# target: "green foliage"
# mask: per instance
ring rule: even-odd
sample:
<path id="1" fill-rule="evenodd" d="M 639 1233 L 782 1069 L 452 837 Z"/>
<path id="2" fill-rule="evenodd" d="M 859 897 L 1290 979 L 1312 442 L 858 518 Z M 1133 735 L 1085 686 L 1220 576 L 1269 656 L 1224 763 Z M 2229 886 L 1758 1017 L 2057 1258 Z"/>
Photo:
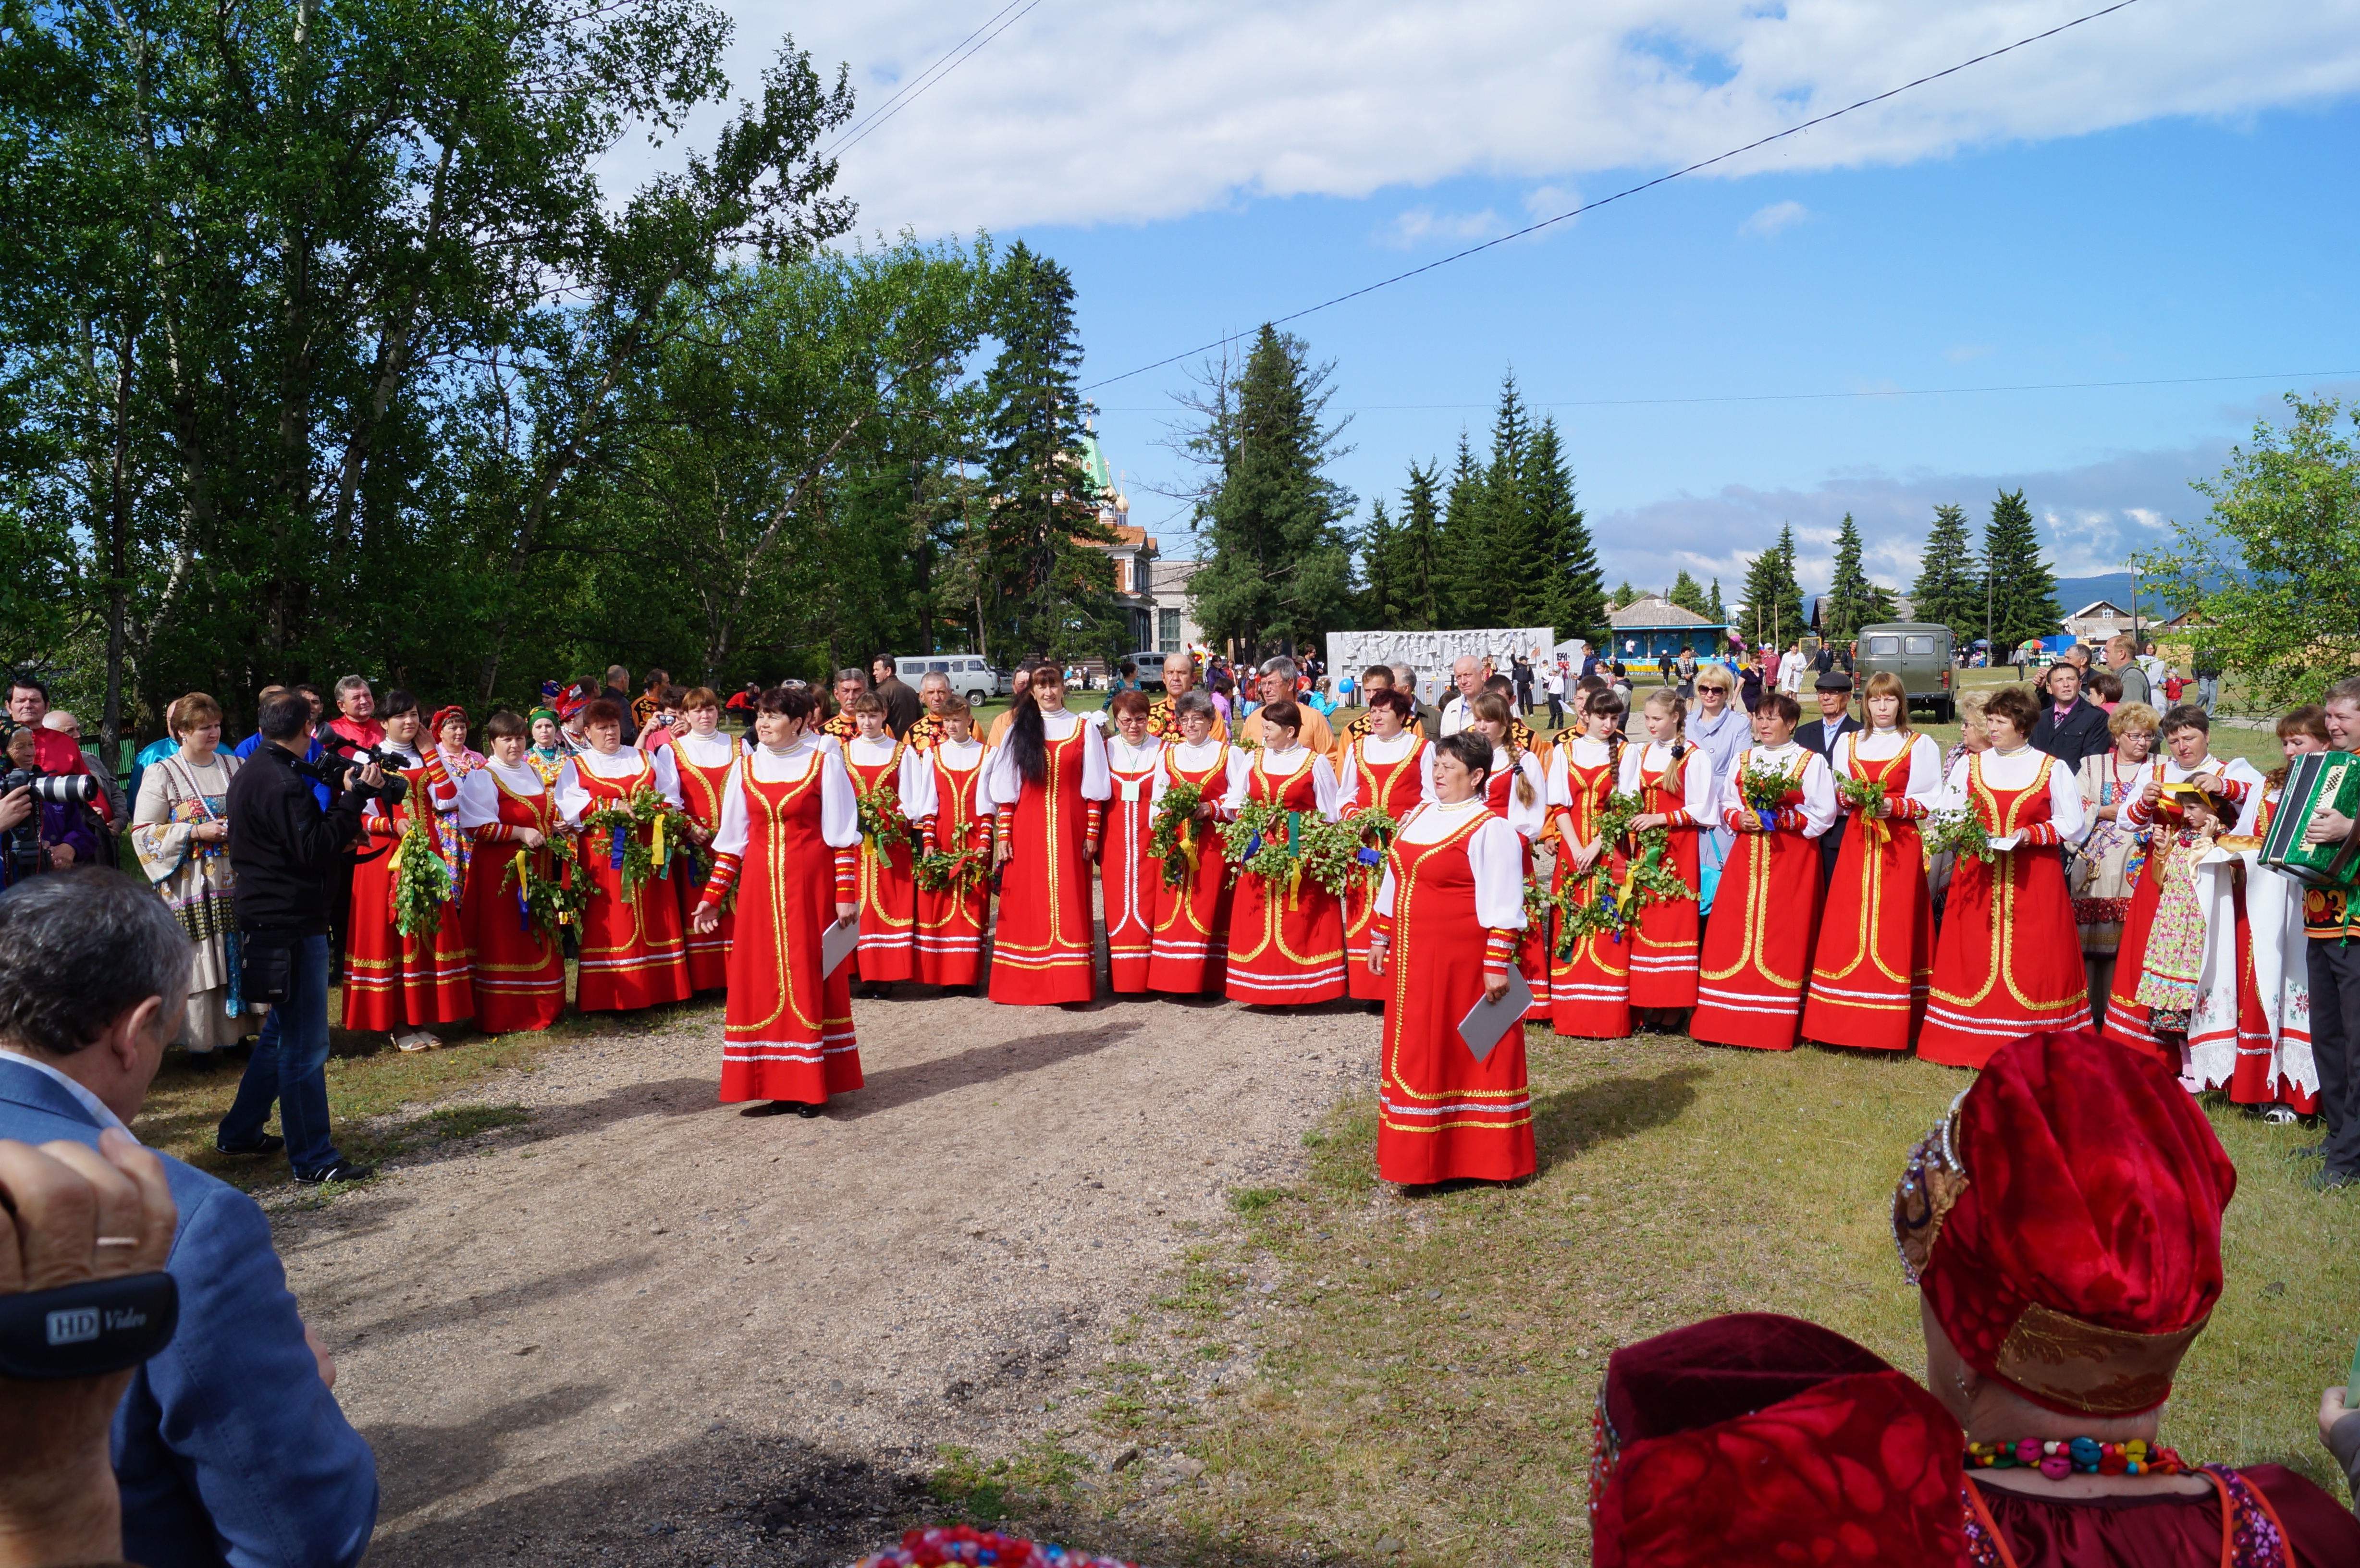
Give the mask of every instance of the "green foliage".
<path id="1" fill-rule="evenodd" d="M 2034 520 L 2021 489 L 2012 493 L 2003 492 L 1995 498 L 1985 531 L 1983 557 L 1989 574 L 1991 637 L 1999 650 L 2013 648 L 2030 638 L 2059 635 L 2063 618 L 2056 599 L 2054 574 L 2043 558 Z"/>
<path id="2" fill-rule="evenodd" d="M 1935 517 L 1923 547 L 1919 573 L 1911 591 L 1914 620 L 1948 626 L 1958 646 L 1964 647 L 1983 637 L 1984 576 L 1970 547 L 1964 508 L 1952 503 L 1935 506 Z"/>
<path id="3" fill-rule="evenodd" d="M 1745 602 L 1744 625 L 1735 629 L 1753 645 L 1784 648 L 1806 630 L 1808 623 L 1803 612 L 1801 590 L 1795 575 L 1795 545 L 1791 525 L 1783 525 L 1775 545 L 1755 555 L 1749 563 L 1743 591 Z"/>
<path id="4" fill-rule="evenodd" d="M 2167 599 L 2201 614 L 2201 649 L 2249 684 L 2262 704 L 2276 706 L 2316 699 L 2323 684 L 2350 676 L 2360 659 L 2360 448 L 2346 425 L 2360 429 L 2360 406 L 2287 395 L 2292 419 L 2284 427 L 2257 421 L 2249 445 L 2233 449 L 2231 462 L 2217 477 L 2192 485 L 2212 503 L 2202 520 L 2174 523 L 2171 541 L 2136 559 L 2139 571 Z"/>

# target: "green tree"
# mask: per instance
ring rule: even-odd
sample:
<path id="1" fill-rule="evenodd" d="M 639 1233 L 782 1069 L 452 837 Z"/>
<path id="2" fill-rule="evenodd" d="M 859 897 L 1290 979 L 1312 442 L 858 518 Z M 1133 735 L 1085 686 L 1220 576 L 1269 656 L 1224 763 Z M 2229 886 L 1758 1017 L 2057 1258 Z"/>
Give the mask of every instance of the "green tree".
<path id="1" fill-rule="evenodd" d="M 1860 627 L 1876 619 L 1871 587 L 1862 565 L 1863 539 L 1852 514 L 1846 512 L 1840 526 L 1830 591 L 1819 604 L 1821 636 L 1838 646 L 1852 642 Z"/>
<path id="2" fill-rule="evenodd" d="M 1683 569 L 1665 595 L 1669 603 L 1710 618 L 1710 603 L 1703 591 L 1688 572 Z"/>
<path id="3" fill-rule="evenodd" d="M 1964 507 L 1947 503 L 1935 507 L 1935 517 L 1922 550 L 1919 573 L 1911 590 L 1915 620 L 1948 626 L 1959 646 L 1966 646 L 1983 637 L 1984 585 L 1982 569 L 1970 545 Z"/>
<path id="4" fill-rule="evenodd" d="M 1292 647 L 1343 625 L 1350 611 L 1351 553 L 1344 522 L 1355 504 L 1351 495 L 1323 472 L 1337 451 L 1338 428 L 1322 423 L 1332 366 L 1311 365 L 1304 341 L 1264 325 L 1232 387 L 1233 417 L 1200 437 L 1219 477 L 1197 507 L 1196 528 L 1211 550 L 1192 582 L 1197 619 L 1211 637 L 1232 639 L 1248 653 L 1272 644 Z"/>
<path id="5" fill-rule="evenodd" d="M 1735 629 L 1751 643 L 1783 648 L 1808 629 L 1800 588 L 1795 574 L 1795 545 L 1791 525 L 1784 525 L 1775 543 L 1752 559 L 1743 588 L 1745 602 L 1745 625 Z"/>
<path id="6" fill-rule="evenodd" d="M 2292 418 L 2283 426 L 2257 420 L 2248 444 L 2236 448 L 2219 475 L 2191 483 L 2212 505 L 2203 518 L 2173 522 L 2170 541 L 2135 559 L 2143 578 L 2176 606 L 2200 612 L 2203 644 L 2249 688 L 2257 708 L 2317 700 L 2324 683 L 2347 677 L 2360 661 L 2360 407 L 2289 393 L 2284 398 Z"/>
<path id="7" fill-rule="evenodd" d="M 1994 502 L 1985 531 L 1983 555 L 1989 577 L 1991 637 L 1999 651 L 2013 648 L 2030 638 L 2058 635 L 2061 629 L 2062 615 L 2056 599 L 2054 574 L 2042 556 L 2037 528 L 2021 489 L 2000 493 Z"/>
<path id="8" fill-rule="evenodd" d="M 1603 586 L 1584 513 L 1553 417 L 1545 417 L 1530 445 L 1525 463 L 1526 506 L 1542 542 L 1543 558 L 1538 572 L 1539 591 L 1527 604 L 1529 614 L 1519 624 L 1550 625 L 1559 639 L 1578 634 L 1601 636 L 1605 626 Z"/>

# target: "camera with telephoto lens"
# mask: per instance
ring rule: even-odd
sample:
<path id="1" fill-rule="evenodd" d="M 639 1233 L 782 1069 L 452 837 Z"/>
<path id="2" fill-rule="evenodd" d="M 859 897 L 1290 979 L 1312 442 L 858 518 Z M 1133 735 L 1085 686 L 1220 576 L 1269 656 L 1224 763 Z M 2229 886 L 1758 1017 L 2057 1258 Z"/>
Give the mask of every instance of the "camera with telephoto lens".
<path id="1" fill-rule="evenodd" d="M 365 746 L 353 744 L 331 745 L 323 738 L 326 752 L 317 763 L 297 758 L 292 765 L 297 774 L 327 786 L 366 799 L 376 799 L 389 806 L 401 804 L 408 791 L 408 782 L 395 772 L 406 759 L 387 748 Z M 358 772 L 374 763 L 388 773 L 382 783 L 372 787 L 358 779 Z"/>
<path id="2" fill-rule="evenodd" d="M 90 806 L 97 798 L 97 781 L 91 775 L 51 773 L 38 768 L 12 769 L 0 775 L 0 798 L 21 789 L 29 789 L 38 809 L 6 836 L 5 855 L 13 874 L 23 875 L 39 868 L 43 858 L 40 842 L 40 805 Z"/>

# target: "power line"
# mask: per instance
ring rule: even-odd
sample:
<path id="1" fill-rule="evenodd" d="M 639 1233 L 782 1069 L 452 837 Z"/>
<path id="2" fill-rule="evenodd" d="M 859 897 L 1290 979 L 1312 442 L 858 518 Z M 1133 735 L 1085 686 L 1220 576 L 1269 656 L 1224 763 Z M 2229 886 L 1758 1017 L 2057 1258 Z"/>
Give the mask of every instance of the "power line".
<path id="1" fill-rule="evenodd" d="M 2247 381 L 2313 381 L 2345 376 L 2360 376 L 2360 369 L 2289 373 L 2267 373 L 2153 379 L 1918 388 L 1665 397 L 1531 401 L 1526 406 L 1546 408 L 1633 407 L 1896 397 L 2175 386 Z M 1335 410 L 1347 413 L 1383 411 L 1454 411 L 1492 408 L 1492 402 L 1403 405 L 1360 405 Z M 1101 408 L 1108 413 L 1166 413 L 1169 408 Z"/>
<path id="2" fill-rule="evenodd" d="M 850 127 L 822 156 L 834 158 L 858 143 L 978 51 L 1036 6 L 1041 0 L 1009 0 L 1008 4 L 954 47 Z"/>
<path id="3" fill-rule="evenodd" d="M 2113 4 L 2055 27 L 1725 152 L 1668 172 L 1508 234 L 1273 320 L 1270 326 L 1287 323 L 1397 284 L 1798 134 L 1862 109 L 2128 7 L 2138 0 L 2118 0 Z M 1246 335 L 1237 333 L 1084 387 L 1084 392 L 1109 386 L 1224 346 Z"/>

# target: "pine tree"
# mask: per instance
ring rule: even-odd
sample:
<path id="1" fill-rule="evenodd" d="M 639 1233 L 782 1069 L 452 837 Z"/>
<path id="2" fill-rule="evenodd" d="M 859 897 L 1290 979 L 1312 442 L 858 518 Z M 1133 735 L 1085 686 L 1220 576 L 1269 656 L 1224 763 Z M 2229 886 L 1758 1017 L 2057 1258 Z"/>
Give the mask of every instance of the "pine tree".
<path id="1" fill-rule="evenodd" d="M 1443 577 L 1437 468 L 1430 463 L 1422 468 L 1413 463 L 1402 497 L 1402 520 L 1394 534 L 1395 563 L 1389 576 L 1395 586 L 1400 618 L 1397 624 L 1404 629 L 1427 630 L 1441 627 L 1443 612 L 1439 593 Z"/>
<path id="2" fill-rule="evenodd" d="M 1665 594 L 1669 603 L 1701 615 L 1708 615 L 1709 603 L 1701 588 L 1694 581 L 1690 573 L 1683 568 L 1678 573 L 1676 581 Z"/>
<path id="3" fill-rule="evenodd" d="M 1984 588 L 1981 565 L 1971 549 L 1964 509 L 1961 506 L 1946 504 L 1935 506 L 1935 518 L 1925 542 L 1918 576 L 1911 591 L 1915 620 L 1949 626 L 1958 646 L 1964 648 L 1983 636 Z"/>
<path id="4" fill-rule="evenodd" d="M 1236 382 L 1219 484 L 1198 506 L 1197 531 L 1210 536 L 1211 554 L 1191 581 L 1198 622 L 1214 639 L 1232 639 L 1249 652 L 1267 644 L 1292 648 L 1342 624 L 1349 615 L 1351 562 L 1345 520 L 1354 498 L 1322 473 L 1337 431 L 1320 422 L 1328 367 L 1309 365 L 1306 343 L 1264 324 Z"/>
<path id="5" fill-rule="evenodd" d="M 2016 647 L 2027 639 L 2058 635 L 2061 629 L 2061 611 L 2057 603 L 2053 572 L 2044 561 L 2034 519 L 2020 490 L 2000 493 L 1994 501 L 1985 533 L 1983 553 L 1989 574 L 1991 634 L 1995 654 Z"/>
<path id="6" fill-rule="evenodd" d="M 1576 635 L 1601 637 L 1606 626 L 1602 582 L 1572 474 L 1563 457 L 1561 441 L 1553 417 L 1546 416 L 1532 441 L 1526 467 L 1529 512 L 1537 519 L 1546 554 L 1546 595 L 1535 603 L 1539 613 L 1528 624 L 1552 626 L 1558 639 Z"/>
<path id="7" fill-rule="evenodd" d="M 1791 525 L 1784 525 L 1775 545 L 1757 554 L 1749 564 L 1743 590 L 1746 603 L 1745 626 L 1735 629 L 1752 644 L 1784 647 L 1803 633 L 1808 624 L 1804 614 L 1801 591 L 1794 573 L 1795 547 Z"/>
<path id="8" fill-rule="evenodd" d="M 983 520 L 979 568 L 998 646 L 1012 656 L 1036 652 L 1056 657 L 1107 651 L 1114 632 L 1112 559 L 1092 544 L 1112 543 L 1116 536 L 1100 523 L 1095 487 L 1077 460 L 1086 433 L 1076 378 L 1082 354 L 1075 331 L 1073 286 L 1065 268 L 1018 242 L 1000 270 L 994 332 L 1003 346 L 986 378 L 985 466 L 990 496 Z"/>
<path id="9" fill-rule="evenodd" d="M 1825 639 L 1840 646 L 1852 642 L 1860 626 L 1873 622 L 1871 588 L 1862 565 L 1863 539 L 1852 514 L 1846 512 L 1839 528 L 1830 589 L 1820 604 L 1820 633 Z"/>

